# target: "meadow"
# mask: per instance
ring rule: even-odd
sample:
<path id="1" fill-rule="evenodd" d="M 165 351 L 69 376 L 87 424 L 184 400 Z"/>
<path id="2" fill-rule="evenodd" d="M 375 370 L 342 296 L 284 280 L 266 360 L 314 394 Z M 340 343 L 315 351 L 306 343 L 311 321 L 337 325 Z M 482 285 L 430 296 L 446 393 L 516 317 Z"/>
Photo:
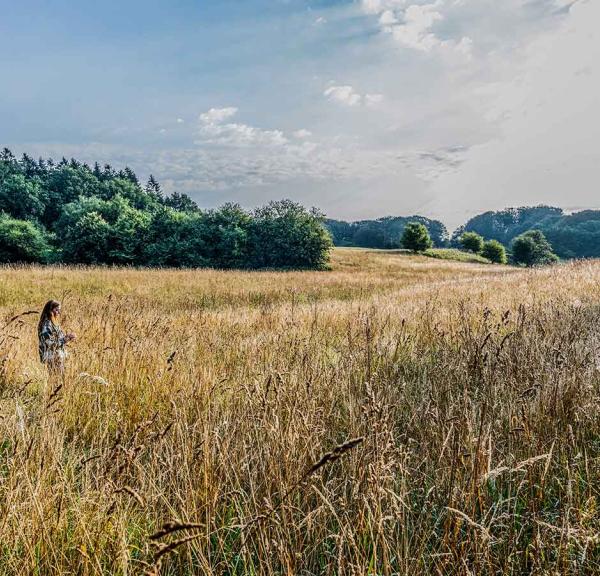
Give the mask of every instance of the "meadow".
<path id="1" fill-rule="evenodd" d="M 299 575 L 600 574 L 600 261 L 580 261 L 534 270 L 434 259 L 386 251 L 335 249 L 327 272 L 255 272 L 58 267 L 3 267 L 0 274 L 0 574 L 119 574 Z M 63 301 L 63 327 L 76 333 L 64 379 L 49 377 L 37 356 L 36 327 L 40 308 L 49 297 Z"/>

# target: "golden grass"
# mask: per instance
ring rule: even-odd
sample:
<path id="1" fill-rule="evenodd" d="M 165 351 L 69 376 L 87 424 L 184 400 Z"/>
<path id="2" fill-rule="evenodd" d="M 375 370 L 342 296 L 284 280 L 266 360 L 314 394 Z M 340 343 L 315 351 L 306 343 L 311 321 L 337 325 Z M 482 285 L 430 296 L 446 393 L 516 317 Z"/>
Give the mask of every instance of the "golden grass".
<path id="1" fill-rule="evenodd" d="M 0 273 L 0 303 L 4 326 L 0 336 L 0 574 L 522 574 L 588 574 L 600 572 L 598 490 L 600 486 L 599 346 L 600 262 L 581 262 L 533 271 L 428 259 L 389 252 L 335 249 L 330 272 L 244 272 L 61 268 L 3 268 Z M 72 348 L 64 383 L 50 379 L 37 359 L 34 313 L 9 321 L 20 313 L 38 309 L 51 297 L 63 300 L 65 326 L 80 336 Z"/>

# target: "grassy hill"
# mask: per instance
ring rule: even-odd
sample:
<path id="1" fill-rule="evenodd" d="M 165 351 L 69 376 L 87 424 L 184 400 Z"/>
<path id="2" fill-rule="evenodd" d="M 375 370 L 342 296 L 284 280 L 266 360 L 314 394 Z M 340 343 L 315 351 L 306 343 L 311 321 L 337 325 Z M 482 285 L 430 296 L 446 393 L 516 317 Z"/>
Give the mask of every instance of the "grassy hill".
<path id="1" fill-rule="evenodd" d="M 160 568 L 160 574 L 456 574 L 468 565 L 472 573 L 593 573 L 599 564 L 597 488 L 600 484 L 600 382 L 597 356 L 600 289 L 600 262 L 567 263 L 550 269 L 528 270 L 370 250 L 335 249 L 329 272 L 256 272 L 47 267 L 4 267 L 0 276 L 1 353 L 0 440 L 1 573 L 137 574 Z M 51 296 L 63 301 L 64 327 L 77 333 L 63 382 L 49 377 L 37 358 L 36 312 Z"/>

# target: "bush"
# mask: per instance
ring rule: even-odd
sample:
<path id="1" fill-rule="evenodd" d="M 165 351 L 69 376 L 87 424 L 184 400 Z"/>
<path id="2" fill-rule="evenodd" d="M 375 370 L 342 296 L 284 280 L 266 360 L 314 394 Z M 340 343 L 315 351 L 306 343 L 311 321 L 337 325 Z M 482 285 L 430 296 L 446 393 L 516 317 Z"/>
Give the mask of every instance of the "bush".
<path id="1" fill-rule="evenodd" d="M 300 205 L 290 200 L 274 201 L 254 211 L 249 233 L 249 265 L 253 268 L 284 268 L 307 269 L 324 269 L 327 265 L 332 244 L 331 236 L 323 225 L 324 217 L 315 209 L 309 211 Z"/>
<path id="2" fill-rule="evenodd" d="M 403 247 L 416 253 L 418 252 L 422 252 L 432 247 L 432 241 L 426 227 L 422 224 L 415 222 L 407 223 L 403 233 L 401 242 Z"/>
<path id="3" fill-rule="evenodd" d="M 7 263 L 14 263 L 18 262 L 29 263 L 43 263 L 48 261 L 52 252 L 49 242 L 48 235 L 31 222 L 12 218 L 4 214 L 0 214 L 0 262 Z"/>
<path id="4" fill-rule="evenodd" d="M 531 230 L 517 237 L 513 242 L 512 249 L 513 261 L 518 264 L 522 264 L 526 266 L 543 265 L 552 263 L 558 261 L 558 257 L 554 253 L 550 244 L 547 240 L 542 232 L 538 230 Z"/>
<path id="5" fill-rule="evenodd" d="M 464 249 L 473 253 L 478 254 L 482 251 L 484 245 L 484 241 L 483 237 L 478 234 L 474 232 L 465 232 L 460 239 L 460 243 L 463 248 Z"/>
<path id="6" fill-rule="evenodd" d="M 494 263 L 501 264 L 507 264 L 507 257 L 505 247 L 499 242 L 495 240 L 489 240 L 484 243 L 482 248 L 481 255 L 489 260 Z"/>

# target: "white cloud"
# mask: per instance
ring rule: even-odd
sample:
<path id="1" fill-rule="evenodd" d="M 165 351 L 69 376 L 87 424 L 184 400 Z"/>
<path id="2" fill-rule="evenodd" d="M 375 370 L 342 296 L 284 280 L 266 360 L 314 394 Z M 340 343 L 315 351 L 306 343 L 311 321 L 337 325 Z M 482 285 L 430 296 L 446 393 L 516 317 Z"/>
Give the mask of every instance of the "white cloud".
<path id="1" fill-rule="evenodd" d="M 508 206 L 547 203 L 565 207 L 600 208 L 598 197 L 594 191 L 600 157 L 597 143 L 600 139 L 600 123 L 597 112 L 600 90 L 597 53 L 600 46 L 596 23 L 600 20 L 600 5 L 594 1 L 574 4 L 568 17 L 560 28 L 531 42 L 521 51 L 519 64 L 514 64 L 513 77 L 503 82 L 494 83 L 486 95 L 498 127 L 495 137 L 465 152 L 461 168 L 440 178 L 432 188 L 434 198 L 429 209 L 456 224 L 476 212 Z"/>
<path id="2" fill-rule="evenodd" d="M 177 118 L 176 121 L 179 124 L 183 124 L 184 122 L 185 121 L 181 118 Z"/>
<path id="3" fill-rule="evenodd" d="M 211 123 L 219 123 L 224 121 L 232 117 L 237 114 L 238 110 L 236 107 L 227 107 L 223 108 L 212 108 L 206 112 L 201 114 L 199 118 L 201 122 L 208 124 Z"/>
<path id="4" fill-rule="evenodd" d="M 341 86 L 331 86 L 324 91 L 323 95 L 335 102 L 349 106 L 356 106 L 361 104 L 362 100 L 362 96 L 356 92 L 352 86 L 348 85 L 343 85 Z"/>
<path id="5" fill-rule="evenodd" d="M 442 37 L 435 29 L 446 21 L 448 15 L 452 16 L 466 4 L 466 0 L 437 0 L 433 1 L 411 0 L 363 0 L 362 9 L 365 14 L 378 16 L 378 24 L 382 32 L 389 34 L 400 46 L 427 53 L 437 49 L 443 51 L 454 50 L 468 59 L 471 55 L 473 40 L 467 36 L 453 37 Z M 449 29 L 446 34 L 451 33 Z"/>
<path id="6" fill-rule="evenodd" d="M 368 93 L 364 95 L 360 94 L 351 85 L 344 85 L 342 86 L 331 86 L 324 91 L 323 95 L 333 102 L 352 107 L 365 105 L 364 106 L 372 107 L 382 102 L 384 98 L 382 94 L 376 93 Z"/>
<path id="7" fill-rule="evenodd" d="M 281 130 L 265 130 L 241 123 L 230 123 L 225 121 L 237 115 L 238 109 L 233 107 L 213 108 L 199 116 L 198 137 L 195 143 L 200 145 L 215 144 L 223 146 L 237 146 L 241 147 L 257 145 L 270 146 L 280 146 L 287 143 L 287 139 Z"/>
<path id="8" fill-rule="evenodd" d="M 436 46 L 440 45 L 440 41 L 431 30 L 433 25 L 444 18 L 442 14 L 437 10 L 439 3 L 423 5 L 415 4 L 409 6 L 404 12 L 403 23 L 389 27 L 388 31 L 390 31 L 395 39 L 408 47 L 424 51 L 428 51 Z"/>

